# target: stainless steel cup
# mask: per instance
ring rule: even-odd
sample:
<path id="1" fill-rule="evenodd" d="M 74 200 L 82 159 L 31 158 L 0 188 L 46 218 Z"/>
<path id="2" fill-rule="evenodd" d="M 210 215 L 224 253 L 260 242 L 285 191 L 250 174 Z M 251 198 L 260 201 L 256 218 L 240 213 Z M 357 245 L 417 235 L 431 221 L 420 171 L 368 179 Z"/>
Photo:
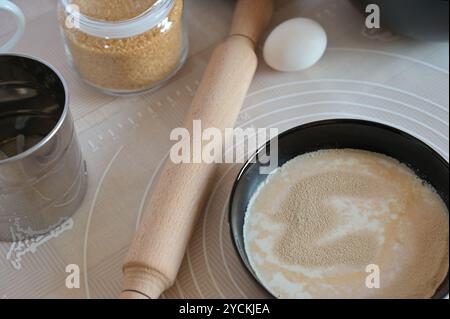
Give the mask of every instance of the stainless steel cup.
<path id="1" fill-rule="evenodd" d="M 70 218 L 80 205 L 85 195 L 87 183 L 87 172 L 75 131 L 70 111 L 67 87 L 63 79 L 55 69 L 44 62 L 34 58 L 20 55 L 0 54 L 0 241 L 18 241 L 45 234 Z"/>

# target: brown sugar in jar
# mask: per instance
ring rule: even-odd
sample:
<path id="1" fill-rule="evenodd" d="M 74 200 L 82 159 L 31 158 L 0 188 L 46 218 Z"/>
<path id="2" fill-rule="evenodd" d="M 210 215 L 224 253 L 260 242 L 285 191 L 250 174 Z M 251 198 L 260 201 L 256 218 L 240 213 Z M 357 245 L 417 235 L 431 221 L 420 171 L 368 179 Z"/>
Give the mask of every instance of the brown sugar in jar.
<path id="1" fill-rule="evenodd" d="M 161 85 L 177 72 L 184 62 L 187 55 L 187 41 L 183 18 L 184 0 L 142 0 L 138 1 L 100 0 L 60 0 L 59 18 L 65 41 L 66 51 L 73 66 L 84 81 L 106 93 L 115 94 L 127 94 L 138 93 L 153 89 Z"/>

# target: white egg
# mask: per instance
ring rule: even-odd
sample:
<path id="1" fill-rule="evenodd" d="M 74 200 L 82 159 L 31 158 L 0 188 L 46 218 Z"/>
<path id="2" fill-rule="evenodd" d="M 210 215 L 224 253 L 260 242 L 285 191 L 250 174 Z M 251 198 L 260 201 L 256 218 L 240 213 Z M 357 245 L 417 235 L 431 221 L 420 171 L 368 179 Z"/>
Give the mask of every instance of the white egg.
<path id="1" fill-rule="evenodd" d="M 296 18 L 284 22 L 274 29 L 266 40 L 264 47 L 264 58 L 267 64 L 278 71 L 291 72 L 304 70 L 311 67 L 319 61 L 325 52 L 327 45 L 327 36 L 325 31 L 321 25 L 313 20 L 305 18 Z"/>

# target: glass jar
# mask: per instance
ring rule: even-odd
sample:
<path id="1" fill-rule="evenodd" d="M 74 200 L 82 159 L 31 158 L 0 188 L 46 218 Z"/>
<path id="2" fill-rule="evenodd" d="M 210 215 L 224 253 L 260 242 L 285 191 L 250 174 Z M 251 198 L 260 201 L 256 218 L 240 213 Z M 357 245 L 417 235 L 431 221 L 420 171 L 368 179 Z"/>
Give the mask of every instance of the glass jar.
<path id="1" fill-rule="evenodd" d="M 188 43 L 184 15 L 184 0 L 59 0 L 59 19 L 67 53 L 70 62 L 79 75 L 85 82 L 106 93 L 113 94 L 131 94 L 143 92 L 157 88 L 173 76 L 180 68 L 186 60 L 188 49 Z"/>

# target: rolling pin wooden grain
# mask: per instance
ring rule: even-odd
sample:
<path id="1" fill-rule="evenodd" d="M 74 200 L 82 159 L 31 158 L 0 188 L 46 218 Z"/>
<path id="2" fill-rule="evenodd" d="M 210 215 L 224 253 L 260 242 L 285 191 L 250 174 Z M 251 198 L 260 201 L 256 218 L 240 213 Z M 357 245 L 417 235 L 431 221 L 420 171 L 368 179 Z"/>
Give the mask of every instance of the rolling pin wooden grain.
<path id="1" fill-rule="evenodd" d="M 169 159 L 162 171 L 158 182 L 145 212 L 139 229 L 132 244 L 123 268 L 124 278 L 122 298 L 129 299 L 159 298 L 162 293 L 173 285 L 181 264 L 194 226 L 205 204 L 216 169 L 215 164 L 175 164 Z M 190 111 L 185 120 L 185 127 L 189 129 L 192 137 L 193 121 L 200 120 L 203 128 L 219 128 L 224 132 L 225 128 L 230 128 L 234 126 L 257 67 L 257 59 L 255 48 L 271 19 L 273 8 L 273 0 L 239 0 L 235 10 L 230 35 L 214 52 L 196 94 Z"/>

